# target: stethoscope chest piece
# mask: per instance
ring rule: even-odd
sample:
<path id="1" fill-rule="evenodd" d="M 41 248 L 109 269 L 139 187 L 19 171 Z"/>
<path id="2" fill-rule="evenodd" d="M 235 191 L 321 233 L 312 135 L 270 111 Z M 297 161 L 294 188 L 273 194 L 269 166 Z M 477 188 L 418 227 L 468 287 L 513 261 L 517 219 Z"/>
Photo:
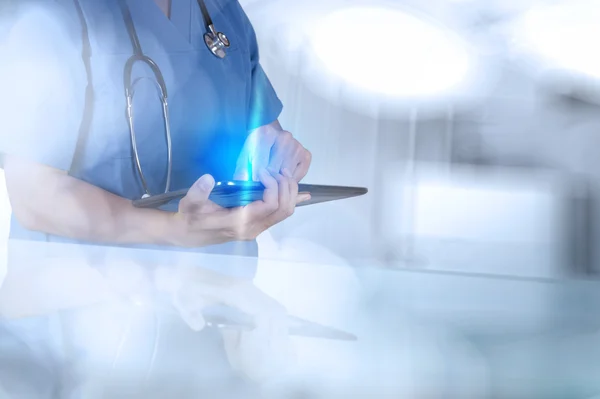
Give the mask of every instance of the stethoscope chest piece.
<path id="1" fill-rule="evenodd" d="M 226 48 L 230 47 L 230 42 L 226 35 L 221 32 L 217 32 L 211 24 L 209 27 L 209 31 L 204 34 L 204 39 L 205 43 L 213 55 L 221 59 L 225 58 L 226 54 Z"/>

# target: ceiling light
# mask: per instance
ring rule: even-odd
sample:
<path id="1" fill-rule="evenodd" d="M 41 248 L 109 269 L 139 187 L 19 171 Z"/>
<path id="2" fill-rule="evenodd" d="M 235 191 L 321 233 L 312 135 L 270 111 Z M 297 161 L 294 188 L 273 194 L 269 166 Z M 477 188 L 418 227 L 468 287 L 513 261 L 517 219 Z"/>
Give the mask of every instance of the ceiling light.
<path id="1" fill-rule="evenodd" d="M 543 59 L 549 66 L 570 70 L 600 79 L 600 52 L 595 49 L 596 41 L 600 34 L 600 1 L 595 0 L 533 9 L 517 21 L 515 31 L 515 42 L 527 51 L 535 54 Z"/>
<path id="2" fill-rule="evenodd" d="M 469 70 L 469 55 L 464 45 L 453 34 L 406 13 L 394 9 L 378 7 L 354 7 L 335 11 L 322 19 L 317 25 L 311 36 L 312 48 L 329 72 L 341 77 L 350 84 L 374 92 L 392 96 L 415 96 L 436 94 L 451 89 L 463 81 Z"/>

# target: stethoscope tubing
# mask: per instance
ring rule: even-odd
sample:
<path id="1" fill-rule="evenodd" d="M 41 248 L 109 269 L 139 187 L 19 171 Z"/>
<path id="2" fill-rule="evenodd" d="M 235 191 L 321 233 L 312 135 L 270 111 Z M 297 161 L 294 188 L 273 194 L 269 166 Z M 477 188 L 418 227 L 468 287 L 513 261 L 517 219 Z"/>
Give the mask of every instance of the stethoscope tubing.
<path id="1" fill-rule="evenodd" d="M 139 62 L 148 66 L 152 71 L 157 83 L 160 93 L 160 97 L 162 104 L 164 127 L 167 145 L 167 174 L 164 193 L 170 192 L 173 159 L 172 150 L 172 138 L 170 124 L 167 87 L 163 76 L 157 63 L 152 59 L 144 54 L 137 33 L 130 10 L 125 0 L 119 0 L 120 9 L 129 35 L 133 50 L 133 54 L 126 62 L 123 73 L 123 82 L 127 104 L 126 113 L 135 167 L 137 171 L 144 190 L 143 198 L 147 198 L 152 196 L 147 180 L 144 174 L 139 154 L 134 126 L 133 106 L 134 86 L 136 82 L 132 83 L 132 74 L 134 65 Z M 212 54 L 221 59 L 225 57 L 225 49 L 230 46 L 229 39 L 221 32 L 216 31 L 204 0 L 197 0 L 202 14 L 206 29 L 204 37 L 207 46 Z"/>

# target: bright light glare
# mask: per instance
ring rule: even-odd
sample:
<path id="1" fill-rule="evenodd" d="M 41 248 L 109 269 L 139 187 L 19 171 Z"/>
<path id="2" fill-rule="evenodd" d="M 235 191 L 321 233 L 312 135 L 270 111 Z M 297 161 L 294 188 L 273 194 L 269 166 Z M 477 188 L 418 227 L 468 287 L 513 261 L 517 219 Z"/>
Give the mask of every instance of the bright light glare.
<path id="1" fill-rule="evenodd" d="M 364 89 L 394 96 L 428 95 L 445 91 L 460 83 L 467 74 L 469 67 L 469 58 L 467 50 L 453 35 L 408 14 L 399 11 L 383 8 L 362 7 L 344 9 L 326 16 L 316 28 L 312 37 L 312 44 L 317 54 L 331 72 Z"/>
<path id="2" fill-rule="evenodd" d="M 583 73 L 593 77 L 600 77 L 600 53 L 595 48 L 597 39 L 600 35 L 600 1 L 589 1 L 589 2 L 564 5 L 535 9 L 526 14 L 519 27 L 519 41 L 525 41 L 526 46 L 549 61 L 567 69 Z"/>

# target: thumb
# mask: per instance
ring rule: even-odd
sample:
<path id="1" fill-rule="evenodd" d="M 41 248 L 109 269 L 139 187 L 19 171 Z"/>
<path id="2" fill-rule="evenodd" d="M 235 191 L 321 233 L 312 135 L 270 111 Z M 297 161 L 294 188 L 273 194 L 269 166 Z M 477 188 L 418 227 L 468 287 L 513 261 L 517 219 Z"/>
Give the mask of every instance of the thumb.
<path id="1" fill-rule="evenodd" d="M 185 213 L 191 213 L 197 211 L 205 204 L 206 204 L 215 184 L 214 178 L 210 175 L 206 174 L 199 178 L 189 190 L 185 197 L 180 202 L 179 207 L 179 211 Z"/>

